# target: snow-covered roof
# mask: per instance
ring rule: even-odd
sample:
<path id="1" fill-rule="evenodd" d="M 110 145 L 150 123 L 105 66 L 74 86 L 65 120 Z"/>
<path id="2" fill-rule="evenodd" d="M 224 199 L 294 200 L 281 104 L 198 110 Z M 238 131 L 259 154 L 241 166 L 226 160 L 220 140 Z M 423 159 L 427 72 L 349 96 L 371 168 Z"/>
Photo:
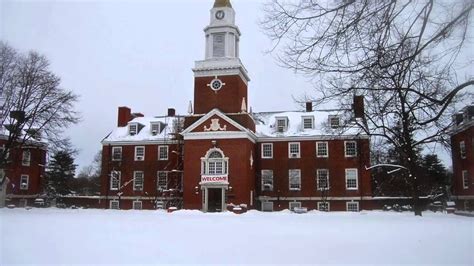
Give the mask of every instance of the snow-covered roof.
<path id="1" fill-rule="evenodd" d="M 362 129 L 352 118 L 352 113 L 344 110 L 317 110 L 315 111 L 295 111 L 267 112 L 253 113 L 253 116 L 256 123 L 256 134 L 258 138 L 285 137 L 320 137 L 351 136 L 357 135 L 362 136 L 367 136 Z M 276 125 L 278 118 L 287 118 L 287 128 L 283 132 L 279 132 Z M 303 117 L 314 117 L 313 129 L 303 129 Z M 333 116 L 339 117 L 340 123 L 340 127 L 331 127 L 329 123 L 329 117 Z"/>
<path id="2" fill-rule="evenodd" d="M 115 128 L 108 136 L 103 139 L 102 143 L 114 142 L 157 141 L 169 140 L 174 137 L 171 133 L 176 132 L 176 128 L 180 122 L 181 124 L 183 119 L 176 116 L 171 117 L 167 116 L 161 117 L 137 117 L 132 120 L 128 122 L 127 126 Z M 137 134 L 132 135 L 129 131 L 129 124 L 138 124 L 138 130 Z M 151 124 L 160 124 L 160 132 L 156 132 L 156 134 L 152 133 Z"/>

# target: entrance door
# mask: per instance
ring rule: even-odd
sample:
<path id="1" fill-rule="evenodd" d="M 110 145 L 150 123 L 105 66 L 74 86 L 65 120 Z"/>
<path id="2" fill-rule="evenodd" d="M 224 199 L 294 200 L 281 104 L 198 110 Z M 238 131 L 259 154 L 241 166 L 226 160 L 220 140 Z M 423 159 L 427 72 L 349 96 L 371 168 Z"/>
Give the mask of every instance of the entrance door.
<path id="1" fill-rule="evenodd" d="M 222 210 L 222 188 L 208 188 L 208 209 L 207 207 L 208 212 L 221 212 Z"/>

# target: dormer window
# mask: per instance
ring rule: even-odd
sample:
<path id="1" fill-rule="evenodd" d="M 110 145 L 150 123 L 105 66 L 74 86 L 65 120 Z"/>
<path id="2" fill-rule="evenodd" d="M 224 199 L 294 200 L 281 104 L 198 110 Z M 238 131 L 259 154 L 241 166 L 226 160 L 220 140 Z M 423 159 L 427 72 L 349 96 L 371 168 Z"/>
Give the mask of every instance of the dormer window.
<path id="1" fill-rule="evenodd" d="M 305 130 L 310 129 L 314 129 L 314 116 L 306 116 L 302 118 L 303 129 Z"/>
<path id="2" fill-rule="evenodd" d="M 138 124 L 134 123 L 130 124 L 129 125 L 129 131 L 130 135 L 136 135 L 138 132 Z"/>
<path id="3" fill-rule="evenodd" d="M 151 123 L 151 133 L 153 136 L 157 135 L 161 133 L 161 124 L 158 122 L 153 122 L 155 123 Z"/>
<path id="4" fill-rule="evenodd" d="M 276 124 L 277 132 L 282 133 L 286 131 L 287 131 L 288 125 L 288 118 L 286 117 L 277 117 L 276 120 Z"/>
<path id="5" fill-rule="evenodd" d="M 338 128 L 340 125 L 340 120 L 339 116 L 335 115 L 330 115 L 329 118 L 329 124 L 331 128 Z"/>

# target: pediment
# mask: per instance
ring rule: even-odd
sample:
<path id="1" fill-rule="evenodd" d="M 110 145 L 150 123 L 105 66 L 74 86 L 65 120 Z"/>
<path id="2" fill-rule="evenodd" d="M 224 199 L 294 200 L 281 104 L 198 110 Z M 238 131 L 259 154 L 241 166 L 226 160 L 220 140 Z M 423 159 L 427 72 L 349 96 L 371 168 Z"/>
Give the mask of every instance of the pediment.
<path id="1" fill-rule="evenodd" d="M 185 130 L 182 134 L 194 133 L 203 132 L 207 133 L 220 132 L 247 132 L 247 130 L 235 121 L 224 114 L 217 109 L 214 109 L 198 120 Z"/>

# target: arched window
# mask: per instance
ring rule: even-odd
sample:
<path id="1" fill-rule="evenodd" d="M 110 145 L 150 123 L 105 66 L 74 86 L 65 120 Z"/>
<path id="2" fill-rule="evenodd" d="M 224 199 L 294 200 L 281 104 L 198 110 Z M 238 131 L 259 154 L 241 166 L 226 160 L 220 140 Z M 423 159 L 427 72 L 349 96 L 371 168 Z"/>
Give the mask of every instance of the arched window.
<path id="1" fill-rule="evenodd" d="M 207 152 L 205 157 L 201 158 L 202 164 L 201 174 L 204 175 L 224 175 L 228 174 L 228 158 L 226 158 L 221 150 L 216 148 L 213 148 Z"/>

